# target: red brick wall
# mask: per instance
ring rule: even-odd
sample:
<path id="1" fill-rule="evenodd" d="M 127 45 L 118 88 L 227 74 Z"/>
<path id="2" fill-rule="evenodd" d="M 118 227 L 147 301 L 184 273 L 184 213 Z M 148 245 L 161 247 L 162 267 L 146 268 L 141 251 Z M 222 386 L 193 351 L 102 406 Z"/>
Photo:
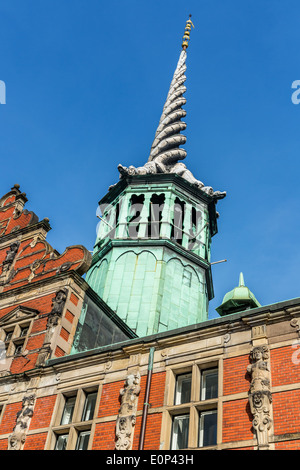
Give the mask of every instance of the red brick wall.
<path id="1" fill-rule="evenodd" d="M 235 400 L 223 403 L 223 442 L 237 441 L 244 440 L 253 439 L 252 426 L 252 417 L 249 406 L 248 399 L 241 399 L 239 400 Z"/>
<path id="2" fill-rule="evenodd" d="M 32 418 L 30 424 L 29 430 L 32 430 L 40 428 L 49 427 L 51 419 L 56 399 L 56 395 L 52 395 L 44 397 L 37 398 L 34 408 L 34 413 Z"/>
<path id="3" fill-rule="evenodd" d="M 158 407 L 163 406 L 164 402 L 165 383 L 165 379 L 166 373 L 161 371 L 160 373 L 156 373 L 152 375 L 150 391 L 149 402 L 152 409 Z M 143 409 L 146 384 L 147 376 L 145 375 L 141 377 L 141 381 L 140 383 L 141 389 L 139 397 L 138 406 L 138 411 Z"/>
<path id="4" fill-rule="evenodd" d="M 124 381 L 118 381 L 110 383 L 103 385 L 100 402 L 98 416 L 99 418 L 102 417 L 114 415 L 118 414 L 120 406 L 120 391 L 124 386 Z"/>
<path id="5" fill-rule="evenodd" d="M 300 351 L 299 347 L 293 348 L 290 346 L 274 349 L 273 348 L 270 352 L 271 373 L 272 381 L 272 386 L 285 385 L 300 382 Z"/>
<path id="6" fill-rule="evenodd" d="M 299 432 L 300 428 L 300 390 L 292 390 L 290 391 L 275 393 L 272 394 L 273 400 L 273 410 L 274 430 L 274 434 L 276 435 Z"/>
<path id="7" fill-rule="evenodd" d="M 116 420 L 103 423 L 99 423 L 96 425 L 92 449 L 95 450 L 114 450 L 115 446 L 115 432 Z"/>
<path id="8" fill-rule="evenodd" d="M 77 305 L 79 300 L 77 296 L 73 293 L 71 293 L 70 300 L 76 307 Z"/>
<path id="9" fill-rule="evenodd" d="M 223 371 L 224 376 L 223 383 L 223 391 L 224 395 L 227 395 L 244 392 L 248 392 L 250 385 L 250 377 L 247 371 L 247 367 L 249 364 L 249 355 L 244 355 L 231 358 L 224 359 L 223 364 Z"/>
<path id="10" fill-rule="evenodd" d="M 45 337 L 45 333 L 43 333 L 38 335 L 38 334 L 31 337 L 29 337 L 29 338 L 26 345 L 26 349 L 30 351 L 30 350 L 34 350 L 39 349 L 41 348 L 44 342 Z"/>
<path id="11" fill-rule="evenodd" d="M 144 450 L 158 450 L 160 447 L 160 439 L 161 429 L 162 413 L 154 413 L 152 414 L 148 414 L 146 424 L 145 436 L 144 445 Z M 141 427 L 142 416 L 139 416 L 136 421 L 135 429 L 134 434 L 133 445 L 132 450 L 138 450 Z"/>
<path id="12" fill-rule="evenodd" d="M 279 442 L 275 444 L 275 450 L 300 450 L 300 440 L 294 440 L 296 441 L 290 440 L 292 441 L 287 441 Z"/>
<path id="13" fill-rule="evenodd" d="M 18 412 L 22 409 L 22 405 L 21 401 L 16 403 L 8 404 L 5 408 L 0 427 L 0 434 L 12 433 L 14 426 L 15 428 L 16 422 L 16 416 Z"/>
<path id="14" fill-rule="evenodd" d="M 52 308 L 52 304 L 53 294 L 49 294 L 26 302 L 19 303 L 12 307 L 10 307 L 4 308 L 0 310 L 0 318 L 1 318 L 8 313 L 12 311 L 18 306 L 20 305 L 25 307 L 32 308 L 37 310 L 42 314 L 48 313 L 50 312 Z"/>
<path id="15" fill-rule="evenodd" d="M 8 439 L 3 439 L 1 440 L 0 441 L 0 451 L 3 450 L 7 450 L 8 448 Z"/>
<path id="16" fill-rule="evenodd" d="M 60 336 L 65 340 L 68 341 L 69 337 L 70 336 L 68 331 L 64 328 L 62 327 L 60 332 Z"/>
<path id="17" fill-rule="evenodd" d="M 66 319 L 71 323 L 72 323 L 74 319 L 74 315 L 68 310 L 67 309 L 65 316 Z"/>
<path id="18" fill-rule="evenodd" d="M 115 430 L 116 422 L 115 415 L 118 414 L 121 402 L 120 399 L 120 391 L 124 386 L 124 381 L 116 381 L 118 382 L 108 383 L 103 385 L 98 413 L 98 417 L 105 417 L 114 416 L 113 420 L 103 423 L 97 424 L 94 437 L 93 445 L 93 449 L 110 450 L 115 448 Z M 145 438 L 145 449 L 159 449 L 160 439 L 161 423 L 162 413 L 154 413 L 148 414 Z M 152 374 L 149 402 L 152 409 L 162 406 L 164 401 L 165 379 L 165 372 Z M 137 412 L 139 412 L 143 410 L 145 392 L 147 376 L 145 375 L 141 377 L 140 384 L 141 388 L 138 400 Z M 138 447 L 141 422 L 141 416 L 137 416 L 134 434 L 133 449 L 137 449 Z"/>
<path id="19" fill-rule="evenodd" d="M 99 408 L 98 417 L 110 416 L 118 413 L 120 406 L 120 391 L 124 386 L 124 381 L 118 381 L 116 382 L 108 383 L 103 385 Z M 161 372 L 152 375 L 149 400 L 152 409 L 163 405 L 165 385 L 165 372 Z M 137 412 L 143 409 L 146 383 L 147 376 L 145 375 L 141 377 L 140 386 L 141 388 L 138 400 Z"/>
<path id="20" fill-rule="evenodd" d="M 31 369 L 35 366 L 38 355 L 38 353 L 33 353 L 35 354 L 28 354 L 27 356 L 23 357 L 24 356 L 19 356 L 15 358 L 14 359 L 11 366 L 10 371 L 13 374 L 24 372 Z"/>
<path id="21" fill-rule="evenodd" d="M 63 351 L 58 345 L 55 350 L 55 356 L 57 357 L 61 357 L 65 355 L 65 351 Z"/>
<path id="22" fill-rule="evenodd" d="M 27 435 L 24 447 L 24 450 L 44 450 L 46 440 L 47 436 L 47 432 L 43 433 L 35 434 L 31 435 Z"/>

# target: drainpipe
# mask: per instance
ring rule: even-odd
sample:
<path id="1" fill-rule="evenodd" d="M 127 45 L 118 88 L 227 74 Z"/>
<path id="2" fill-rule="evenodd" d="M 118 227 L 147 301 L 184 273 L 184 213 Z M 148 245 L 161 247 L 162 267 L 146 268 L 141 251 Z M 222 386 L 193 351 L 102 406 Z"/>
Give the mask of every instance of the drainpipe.
<path id="1" fill-rule="evenodd" d="M 139 450 L 143 450 L 144 444 L 145 433 L 146 427 L 146 423 L 148 411 L 148 407 L 150 406 L 149 401 L 151 382 L 153 366 L 154 354 L 155 348 L 151 347 L 149 351 L 149 356 L 148 369 L 146 387 L 144 402 L 142 418 L 140 437 L 139 444 Z"/>

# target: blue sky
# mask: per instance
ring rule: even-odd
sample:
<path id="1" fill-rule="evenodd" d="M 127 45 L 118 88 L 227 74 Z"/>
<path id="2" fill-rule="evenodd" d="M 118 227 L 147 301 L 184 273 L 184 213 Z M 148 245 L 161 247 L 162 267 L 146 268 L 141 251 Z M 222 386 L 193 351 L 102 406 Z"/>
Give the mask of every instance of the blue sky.
<path id="1" fill-rule="evenodd" d="M 107 192 L 108 186 L 118 181 L 117 163 L 140 166 L 146 162 L 169 86 L 178 58 L 186 19 L 191 12 L 195 28 L 192 32 L 187 62 L 186 147 L 188 154 L 185 163 L 198 179 L 218 190 L 227 190 L 227 197 L 218 203 L 219 231 L 212 243 L 212 262 L 226 258 L 228 262 L 212 266 L 216 298 L 210 303 L 210 319 L 216 316 L 214 309 L 221 303 L 225 293 L 237 285 L 240 271 L 244 273 L 245 281 L 262 305 L 299 297 L 300 241 L 299 204 L 300 106 L 292 103 L 292 81 L 300 79 L 299 47 L 300 43 L 299 13 L 300 5 L 297 0 L 242 0 L 152 1 L 52 0 L 2 0 L 0 6 L 0 79 L 6 83 L 6 105 L 0 105 L 0 147 L 1 167 L 0 192 L 2 196 L 17 182 L 28 197 L 27 209 L 35 211 L 40 218 L 49 217 L 52 228 L 47 239 L 59 252 L 73 244 L 82 244 L 92 250 L 96 235 L 96 210 L 99 199 Z"/>

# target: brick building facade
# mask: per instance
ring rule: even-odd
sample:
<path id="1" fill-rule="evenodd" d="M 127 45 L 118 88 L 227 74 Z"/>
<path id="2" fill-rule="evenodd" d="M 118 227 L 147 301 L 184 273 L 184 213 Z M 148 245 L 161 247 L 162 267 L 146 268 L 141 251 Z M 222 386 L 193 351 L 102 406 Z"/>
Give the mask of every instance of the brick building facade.
<path id="1" fill-rule="evenodd" d="M 187 154 L 180 146 L 186 141 L 179 131 L 185 129 L 183 103 L 186 52 L 192 23 L 188 19 L 181 53 L 148 161 L 140 168 L 118 166 L 121 178 L 100 201 L 101 219 L 93 254 L 82 246 L 69 246 L 61 255 L 45 239 L 50 228 L 49 219 L 38 220 L 38 216 L 24 208 L 28 199 L 17 184 L 0 199 L 0 450 L 53 450 L 156 451 L 218 449 L 261 450 L 300 449 L 299 397 L 300 393 L 300 298 L 261 307 L 240 276 L 239 285 L 226 295 L 218 310 L 219 318 L 208 320 L 208 302 L 214 296 L 210 256 L 212 238 L 217 232 L 217 202 L 225 196 L 224 192 L 216 191 L 197 180 L 181 161 Z"/>
<path id="2" fill-rule="evenodd" d="M 91 262 L 91 256 L 84 247 L 70 247 L 61 255 L 46 243 L 46 234 L 50 228 L 49 221 L 41 220 L 23 208 L 27 198 L 16 185 L 1 200 L 0 214 L 1 222 L 0 254 L 1 259 L 0 330 L 2 348 L 0 386 L 0 448 L 4 450 L 13 448 L 31 450 L 63 448 L 70 449 L 82 448 L 104 450 L 128 449 L 167 450 L 174 448 L 195 449 L 300 449 L 300 427 L 298 407 L 300 389 L 299 332 L 300 299 L 240 311 L 215 319 L 139 338 L 118 319 L 81 277 Z M 78 352 L 70 353 L 86 296 L 94 301 L 99 311 L 112 321 L 119 334 L 116 342 Z M 252 400 L 254 393 L 265 400 L 261 418 Z M 252 353 L 256 350 L 262 353 L 262 360 Z M 122 434 L 122 417 L 125 430 Z"/>

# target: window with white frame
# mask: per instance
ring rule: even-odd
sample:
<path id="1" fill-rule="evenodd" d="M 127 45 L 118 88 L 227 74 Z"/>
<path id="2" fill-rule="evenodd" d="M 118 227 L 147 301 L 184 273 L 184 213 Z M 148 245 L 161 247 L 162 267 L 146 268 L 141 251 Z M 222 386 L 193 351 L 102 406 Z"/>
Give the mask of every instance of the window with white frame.
<path id="1" fill-rule="evenodd" d="M 98 387 L 82 389 L 71 392 L 67 392 L 61 395 L 56 418 L 54 425 L 51 430 L 52 436 L 50 447 L 55 450 L 87 450 L 91 444 L 90 439 L 93 426 L 93 422 L 96 414 L 96 406 L 98 394 Z"/>
<path id="2" fill-rule="evenodd" d="M 191 387 L 192 373 L 188 373 L 186 374 L 181 374 L 177 376 L 176 380 L 175 397 L 174 404 L 177 405 L 190 402 L 191 392 Z"/>
<path id="3" fill-rule="evenodd" d="M 216 446 L 217 442 L 217 425 L 218 395 L 218 369 L 215 365 L 211 367 L 197 365 L 191 370 L 184 373 L 175 373 L 174 386 L 174 399 L 172 404 L 168 408 L 171 424 L 170 448 L 173 450 L 185 449 L 198 447 L 199 448 L 212 446 Z"/>

